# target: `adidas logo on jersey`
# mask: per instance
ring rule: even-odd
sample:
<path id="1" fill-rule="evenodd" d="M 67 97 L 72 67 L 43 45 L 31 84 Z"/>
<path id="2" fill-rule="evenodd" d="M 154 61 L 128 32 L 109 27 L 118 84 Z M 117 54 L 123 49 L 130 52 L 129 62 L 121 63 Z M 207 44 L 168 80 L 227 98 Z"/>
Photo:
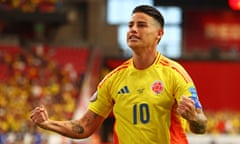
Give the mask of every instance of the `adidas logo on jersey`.
<path id="1" fill-rule="evenodd" d="M 129 93 L 129 90 L 127 86 L 125 86 L 119 90 L 118 93 L 119 94 L 124 94 Z"/>

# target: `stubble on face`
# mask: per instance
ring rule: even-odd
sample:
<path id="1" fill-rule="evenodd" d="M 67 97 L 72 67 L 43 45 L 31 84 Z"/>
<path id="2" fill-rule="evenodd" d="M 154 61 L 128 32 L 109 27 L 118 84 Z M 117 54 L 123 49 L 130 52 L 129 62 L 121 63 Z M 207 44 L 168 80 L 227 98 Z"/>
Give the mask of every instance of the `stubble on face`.
<path id="1" fill-rule="evenodd" d="M 135 51 L 141 49 L 155 47 L 157 44 L 157 37 L 159 32 L 160 26 L 153 18 L 143 13 L 137 13 L 133 14 L 129 23 L 129 29 L 127 33 L 127 42 L 129 47 Z"/>

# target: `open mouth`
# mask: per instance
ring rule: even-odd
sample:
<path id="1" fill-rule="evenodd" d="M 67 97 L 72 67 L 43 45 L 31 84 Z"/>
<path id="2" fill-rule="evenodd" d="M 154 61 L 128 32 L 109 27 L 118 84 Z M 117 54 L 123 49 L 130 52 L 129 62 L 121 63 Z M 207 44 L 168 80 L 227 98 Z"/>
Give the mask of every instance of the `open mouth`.
<path id="1" fill-rule="evenodd" d="M 128 39 L 132 41 L 135 41 L 141 39 L 139 37 L 135 35 L 131 35 L 131 37 L 130 35 Z"/>

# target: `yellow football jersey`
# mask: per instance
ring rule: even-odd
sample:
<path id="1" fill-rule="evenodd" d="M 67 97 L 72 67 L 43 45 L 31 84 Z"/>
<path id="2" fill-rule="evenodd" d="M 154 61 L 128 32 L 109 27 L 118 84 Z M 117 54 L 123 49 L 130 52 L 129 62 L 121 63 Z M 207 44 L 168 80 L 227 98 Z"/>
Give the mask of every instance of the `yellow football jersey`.
<path id="1" fill-rule="evenodd" d="M 95 99 L 91 100 L 88 108 L 92 111 L 106 118 L 112 110 L 115 118 L 114 133 L 114 144 L 121 144 L 188 144 L 184 129 L 184 120 L 176 113 L 177 104 L 181 96 L 188 96 L 194 99 L 196 107 L 201 108 L 201 105 L 198 99 L 195 87 L 190 77 L 181 65 L 174 61 L 169 59 L 158 53 L 157 58 L 151 66 L 143 70 L 139 70 L 134 67 L 132 59 L 130 59 L 105 76 L 105 78 L 99 83 L 98 88 L 95 94 Z"/>

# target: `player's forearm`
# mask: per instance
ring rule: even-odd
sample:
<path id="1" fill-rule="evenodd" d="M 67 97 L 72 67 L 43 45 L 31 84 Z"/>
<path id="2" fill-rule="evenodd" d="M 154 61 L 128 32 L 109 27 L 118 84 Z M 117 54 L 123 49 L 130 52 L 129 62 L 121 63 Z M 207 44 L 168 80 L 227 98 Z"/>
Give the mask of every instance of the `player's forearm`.
<path id="1" fill-rule="evenodd" d="M 40 126 L 44 129 L 52 131 L 62 135 L 70 138 L 74 138 L 78 139 L 85 138 L 89 136 L 90 136 L 91 132 L 84 127 L 79 121 L 73 121 L 75 120 L 69 121 L 57 121 L 49 120 L 47 124 L 43 126 Z"/>
<path id="2" fill-rule="evenodd" d="M 207 120 L 206 116 L 202 113 L 199 113 L 195 116 L 197 117 L 193 120 L 191 120 L 189 121 L 190 125 L 190 128 L 192 132 L 198 134 L 202 134 L 206 132 L 207 126 Z"/>

